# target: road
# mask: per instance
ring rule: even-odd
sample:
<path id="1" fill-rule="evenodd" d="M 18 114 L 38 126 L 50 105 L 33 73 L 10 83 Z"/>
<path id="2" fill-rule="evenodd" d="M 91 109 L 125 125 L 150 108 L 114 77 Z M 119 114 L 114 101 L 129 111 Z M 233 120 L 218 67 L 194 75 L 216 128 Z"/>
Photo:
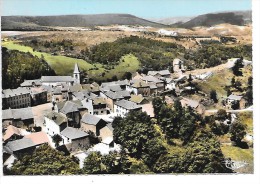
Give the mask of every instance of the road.
<path id="1" fill-rule="evenodd" d="M 253 112 L 253 106 L 251 106 L 249 107 L 244 109 L 232 110 L 226 110 L 226 112 L 236 113 L 243 112 Z M 205 113 L 217 113 L 218 109 L 212 109 L 210 110 L 206 110 Z"/>

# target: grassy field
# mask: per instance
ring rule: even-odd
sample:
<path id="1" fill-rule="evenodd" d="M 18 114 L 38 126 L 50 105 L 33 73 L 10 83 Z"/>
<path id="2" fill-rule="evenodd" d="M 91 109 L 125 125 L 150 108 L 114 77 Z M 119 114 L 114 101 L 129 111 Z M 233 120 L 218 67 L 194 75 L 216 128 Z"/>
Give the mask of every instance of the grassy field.
<path id="1" fill-rule="evenodd" d="M 247 127 L 247 132 L 248 134 L 252 134 L 253 136 L 253 112 L 242 112 L 238 114 L 238 116 L 241 121 L 241 123 L 245 124 Z"/>
<path id="2" fill-rule="evenodd" d="M 230 158 L 235 161 L 244 161 L 249 164 L 239 169 L 237 169 L 234 171 L 241 173 L 253 173 L 254 167 L 253 162 L 254 164 L 253 150 L 252 148 L 246 149 L 242 149 L 238 147 L 227 145 L 223 145 L 222 144 L 221 149 L 223 153 L 226 158 Z"/>
<path id="3" fill-rule="evenodd" d="M 76 64 L 77 62 L 79 66 L 82 71 L 86 71 L 89 76 L 90 77 L 94 79 L 102 79 L 104 80 L 108 78 L 112 78 L 113 75 L 115 75 L 119 78 L 127 71 L 131 72 L 135 72 L 139 67 L 139 63 L 138 59 L 134 56 L 130 54 L 122 57 L 118 64 L 119 65 L 114 66 L 114 68 L 109 70 L 106 70 L 104 65 L 98 64 L 91 64 L 81 59 L 72 58 L 64 56 L 54 56 L 48 53 L 34 51 L 31 47 L 20 45 L 21 44 L 14 42 L 10 41 L 8 42 L 3 42 L 2 45 L 3 46 L 10 50 L 17 50 L 23 52 L 29 52 L 35 56 L 40 57 L 44 57 L 44 58 L 55 72 L 56 72 L 57 75 L 71 75 L 74 69 L 75 62 Z M 104 77 L 101 73 L 105 73 Z"/>
<path id="4" fill-rule="evenodd" d="M 234 75 L 233 74 L 232 70 L 229 69 L 223 70 L 217 73 L 216 73 L 206 81 L 198 83 L 203 92 L 209 94 L 211 90 L 216 90 L 217 94 L 219 98 L 225 98 L 227 97 L 227 93 L 224 88 L 226 86 L 232 85 L 231 84 L 231 80 Z M 244 68 L 243 70 L 242 68 L 243 74 L 243 76 L 240 76 L 234 78 L 242 83 L 242 87 L 246 87 L 247 85 L 247 81 L 249 76 L 252 76 L 252 73 L 249 68 Z"/>

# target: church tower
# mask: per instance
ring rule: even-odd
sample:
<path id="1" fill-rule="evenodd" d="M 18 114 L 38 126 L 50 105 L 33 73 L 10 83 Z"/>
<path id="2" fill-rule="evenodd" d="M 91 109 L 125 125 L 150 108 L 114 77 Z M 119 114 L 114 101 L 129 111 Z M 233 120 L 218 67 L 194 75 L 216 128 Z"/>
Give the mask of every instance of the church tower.
<path id="1" fill-rule="evenodd" d="M 81 80 L 81 77 L 79 68 L 77 63 L 75 63 L 75 65 L 73 75 L 74 80 L 75 78 L 75 83 L 78 84 L 80 84 Z"/>

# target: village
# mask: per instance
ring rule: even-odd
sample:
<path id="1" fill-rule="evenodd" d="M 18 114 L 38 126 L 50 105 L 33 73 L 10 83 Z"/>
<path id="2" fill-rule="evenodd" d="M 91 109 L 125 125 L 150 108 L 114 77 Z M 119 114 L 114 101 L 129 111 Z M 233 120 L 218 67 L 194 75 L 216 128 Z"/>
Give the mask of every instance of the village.
<path id="1" fill-rule="evenodd" d="M 176 99 L 180 99 L 181 105 L 185 108 L 191 108 L 201 115 L 216 113 L 220 109 L 224 109 L 231 114 L 231 120 L 226 119 L 223 123 L 230 125 L 236 118 L 235 113 L 241 111 L 252 111 L 252 106 L 247 106 L 244 94 L 232 93 L 222 99 L 221 107 L 217 109 L 207 108 L 214 103 L 214 98 L 197 89 L 196 82 L 206 81 L 221 69 L 218 67 L 201 70 L 188 71 L 184 61 L 177 58 L 172 61 L 173 74 L 167 69 L 159 71 L 150 71 L 146 74 L 135 72 L 129 81 L 128 79 L 109 82 L 97 83 L 82 83 L 82 78 L 81 71 L 77 63 L 75 64 L 73 74 L 66 76 L 43 76 L 39 79 L 31 80 L 26 80 L 16 89 L 6 89 L 2 91 L 2 115 L 4 167 L 10 168 L 20 153 L 30 153 L 42 144 L 47 144 L 53 148 L 62 151 L 79 159 L 79 168 L 83 167 L 84 159 L 92 152 L 100 152 L 103 156 L 113 151 L 120 151 L 122 146 L 113 140 L 113 122 L 116 116 L 124 118 L 130 111 L 141 111 L 147 113 L 151 119 L 155 117 L 152 101 L 154 97 L 159 96 L 163 97 L 168 105 L 172 105 Z M 226 63 L 222 69 L 231 69 L 240 58 L 232 58 Z M 197 94 L 201 99 L 192 99 L 190 94 Z M 251 61 L 243 60 L 244 66 L 251 65 Z M 252 140 L 252 135 L 247 134 L 247 138 Z"/>

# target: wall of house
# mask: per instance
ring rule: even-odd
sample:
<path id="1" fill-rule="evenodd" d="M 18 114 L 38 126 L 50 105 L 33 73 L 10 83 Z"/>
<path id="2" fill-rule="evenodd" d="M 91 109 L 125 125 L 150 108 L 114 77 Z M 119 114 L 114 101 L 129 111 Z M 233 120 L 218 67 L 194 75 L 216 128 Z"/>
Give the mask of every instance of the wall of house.
<path id="1" fill-rule="evenodd" d="M 114 105 L 114 113 L 116 113 L 116 115 L 121 117 L 125 117 L 126 115 L 126 114 L 130 111 L 126 109 L 121 107 L 122 106 Z"/>
<path id="2" fill-rule="evenodd" d="M 61 130 L 62 131 L 59 125 L 56 124 L 53 120 L 46 117 L 45 116 L 44 121 L 46 129 L 46 133 L 51 136 L 55 135 L 56 134 L 60 135 Z M 60 126 L 66 126 L 66 123 L 64 123 Z"/>
<path id="3" fill-rule="evenodd" d="M 108 137 L 113 137 L 113 131 L 112 131 L 106 126 L 100 129 L 100 136 L 102 139 L 103 140 Z"/>
<path id="4" fill-rule="evenodd" d="M 81 122 L 81 128 L 79 128 L 83 131 L 88 132 L 89 130 L 95 133 L 96 135 L 96 126 L 94 125 L 92 125 Z"/>
<path id="5" fill-rule="evenodd" d="M 23 94 L 11 97 L 6 98 L 2 98 L 3 102 L 3 105 L 2 109 L 8 109 L 9 107 L 13 109 L 19 108 L 23 108 L 31 106 L 31 97 L 29 93 L 27 94 Z"/>

